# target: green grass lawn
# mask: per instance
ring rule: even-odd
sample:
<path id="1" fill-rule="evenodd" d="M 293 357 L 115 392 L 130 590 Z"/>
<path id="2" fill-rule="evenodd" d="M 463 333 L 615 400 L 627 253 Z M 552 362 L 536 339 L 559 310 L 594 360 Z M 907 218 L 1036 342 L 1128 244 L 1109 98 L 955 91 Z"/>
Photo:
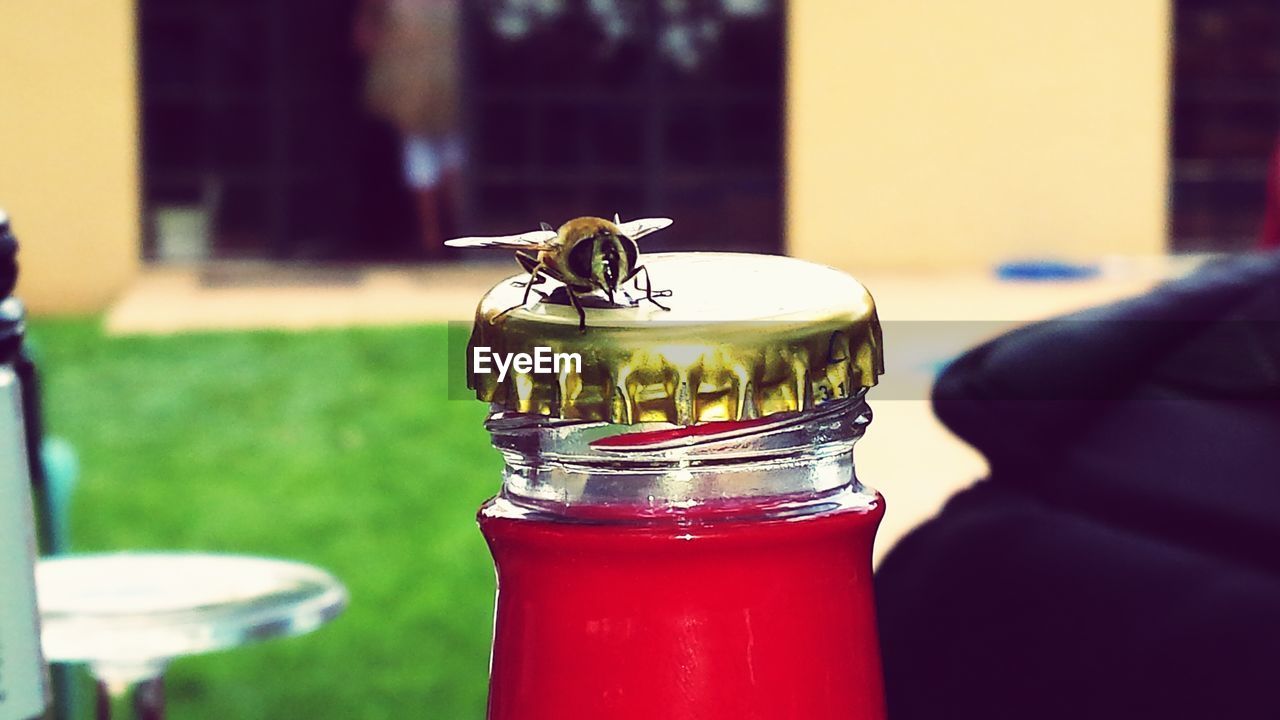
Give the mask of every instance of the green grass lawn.
<path id="1" fill-rule="evenodd" d="M 239 720 L 251 718 L 437 718 L 464 720 L 483 717 L 493 599 L 493 575 L 489 557 L 473 518 L 479 504 L 498 489 L 500 461 L 482 428 L 483 403 L 445 399 L 445 330 L 444 326 L 304 332 L 204 333 L 162 337 L 105 338 L 96 320 L 36 320 L 28 332 L 43 373 L 47 430 L 73 443 L 82 468 L 72 513 L 74 550 L 189 549 L 276 556 L 310 562 L 331 570 L 348 585 L 352 603 L 342 617 L 316 633 L 175 662 L 168 676 L 172 718 Z"/>

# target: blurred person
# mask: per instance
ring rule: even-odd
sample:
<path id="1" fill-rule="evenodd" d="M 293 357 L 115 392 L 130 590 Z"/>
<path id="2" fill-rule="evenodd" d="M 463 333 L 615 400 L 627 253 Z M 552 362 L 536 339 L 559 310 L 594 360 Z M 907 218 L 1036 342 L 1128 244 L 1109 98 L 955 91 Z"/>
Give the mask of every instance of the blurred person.
<path id="1" fill-rule="evenodd" d="M 358 51 L 368 59 L 365 100 L 370 110 L 395 126 L 401 135 L 403 178 L 413 194 L 419 222 L 420 249 L 427 257 L 438 258 L 444 253 L 444 239 L 456 233 L 456 218 L 460 200 L 460 170 L 465 157 L 459 126 L 459 38 L 461 31 L 461 9 L 457 0 L 359 0 L 352 37 Z"/>
<path id="2" fill-rule="evenodd" d="M 876 587 L 889 713 L 894 720 L 990 719 L 1280 718 L 1274 675 L 1280 664 L 1280 251 L 1226 260 L 1135 299 L 1026 327 L 971 350 L 946 369 L 935 386 L 932 404 L 943 423 L 987 457 L 991 475 L 951 499 L 938 516 L 914 530 L 889 553 L 877 573 Z"/>

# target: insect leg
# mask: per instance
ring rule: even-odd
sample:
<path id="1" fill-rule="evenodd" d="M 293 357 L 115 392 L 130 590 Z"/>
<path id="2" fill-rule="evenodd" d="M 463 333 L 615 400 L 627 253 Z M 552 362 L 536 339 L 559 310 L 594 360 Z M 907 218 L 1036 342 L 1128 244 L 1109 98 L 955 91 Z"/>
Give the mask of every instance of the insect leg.
<path id="1" fill-rule="evenodd" d="M 525 306 L 528 302 L 534 285 L 538 284 L 544 280 L 541 275 L 543 269 L 543 265 L 539 265 L 530 271 L 531 275 L 530 280 L 524 283 L 524 287 L 525 291 L 521 303 L 508 308 L 497 314 L 494 319 L 499 318 L 516 309 Z"/>
<path id="2" fill-rule="evenodd" d="M 579 316 L 579 331 L 584 333 L 586 329 L 585 316 L 585 312 L 576 293 L 569 289 L 567 293 L 570 303 L 575 309 Z"/>
<path id="3" fill-rule="evenodd" d="M 538 269 L 542 267 L 536 254 L 521 251 L 517 251 L 514 256 L 518 263 L 525 272 L 530 273 L 530 278 L 528 281 L 515 283 L 517 287 L 524 287 L 526 283 L 539 284 L 546 279 L 542 276 L 537 274 Z"/>
<path id="4" fill-rule="evenodd" d="M 535 278 L 527 282 L 520 282 L 513 284 L 517 287 L 527 287 L 531 288 L 546 282 L 546 275 L 540 275 Z M 533 289 L 532 292 L 538 295 L 540 299 L 545 300 L 549 297 L 549 294 L 537 289 Z"/>
<path id="5" fill-rule="evenodd" d="M 544 283 L 547 278 L 543 275 L 540 274 L 536 276 L 531 276 L 530 281 L 518 281 L 512 284 L 516 287 L 526 287 L 532 285 L 538 285 Z"/>
<path id="6" fill-rule="evenodd" d="M 672 294 L 670 290 L 660 291 L 657 294 L 653 291 L 651 278 L 647 267 L 643 266 L 639 266 L 636 270 L 636 277 L 635 284 L 637 289 L 642 289 L 645 293 L 645 299 L 662 309 L 669 311 L 670 308 L 657 301 L 654 297 L 668 297 Z M 638 273 L 643 270 L 645 277 L 645 286 L 641 288 L 638 279 Z"/>

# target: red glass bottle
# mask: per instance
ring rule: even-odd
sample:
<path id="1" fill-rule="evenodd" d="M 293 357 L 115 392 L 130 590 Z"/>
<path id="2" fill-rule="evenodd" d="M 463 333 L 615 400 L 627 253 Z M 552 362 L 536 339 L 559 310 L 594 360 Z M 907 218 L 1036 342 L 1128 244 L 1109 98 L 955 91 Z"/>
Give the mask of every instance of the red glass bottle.
<path id="1" fill-rule="evenodd" d="M 568 421 L 527 414 L 496 412 L 487 425 L 506 462 L 503 491 L 480 510 L 479 522 L 495 558 L 498 586 L 488 720 L 784 720 L 879 720 L 885 714 L 871 581 L 872 542 L 884 507 L 881 497 L 855 478 L 852 449 L 871 417 L 861 393 L 797 413 L 785 413 L 747 422 L 708 423 L 684 428 L 656 423 L 636 426 Z"/>

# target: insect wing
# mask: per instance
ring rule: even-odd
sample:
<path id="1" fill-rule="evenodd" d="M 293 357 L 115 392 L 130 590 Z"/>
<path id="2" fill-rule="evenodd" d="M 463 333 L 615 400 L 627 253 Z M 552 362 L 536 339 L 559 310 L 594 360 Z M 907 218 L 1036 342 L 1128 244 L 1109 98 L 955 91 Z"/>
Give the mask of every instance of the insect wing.
<path id="1" fill-rule="evenodd" d="M 617 224 L 622 234 L 631 239 L 636 240 L 648 234 L 665 228 L 671 225 L 673 221 L 667 218 L 645 218 Z"/>
<path id="2" fill-rule="evenodd" d="M 480 237 L 466 237 L 447 240 L 445 244 L 450 247 L 469 248 L 489 247 L 494 248 L 521 249 L 546 249 L 557 236 L 556 231 L 542 230 L 536 230 L 522 234 L 506 236 Z"/>

